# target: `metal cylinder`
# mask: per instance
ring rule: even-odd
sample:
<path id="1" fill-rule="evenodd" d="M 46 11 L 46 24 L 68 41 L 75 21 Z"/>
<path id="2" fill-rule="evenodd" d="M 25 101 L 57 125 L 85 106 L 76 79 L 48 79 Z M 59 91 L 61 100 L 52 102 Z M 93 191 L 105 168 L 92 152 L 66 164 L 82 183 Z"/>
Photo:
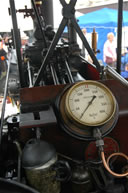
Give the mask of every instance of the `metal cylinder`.
<path id="1" fill-rule="evenodd" d="M 78 164 L 76 165 L 75 166 L 73 170 L 72 168 L 72 178 L 71 176 L 72 187 L 73 193 L 86 193 L 90 192 L 91 188 L 92 190 L 92 185 L 90 175 L 87 169 L 84 165 L 80 164 L 80 165 Z"/>

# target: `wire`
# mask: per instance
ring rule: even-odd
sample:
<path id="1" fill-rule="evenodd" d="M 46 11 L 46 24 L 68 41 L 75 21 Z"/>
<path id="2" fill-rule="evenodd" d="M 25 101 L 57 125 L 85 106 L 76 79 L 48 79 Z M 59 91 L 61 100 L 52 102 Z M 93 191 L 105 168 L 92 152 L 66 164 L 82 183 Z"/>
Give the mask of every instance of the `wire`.
<path id="1" fill-rule="evenodd" d="M 103 163 L 104 166 L 109 173 L 116 177 L 124 177 L 128 176 L 128 172 L 121 174 L 116 173 L 111 170 L 109 166 L 109 162 L 112 157 L 115 156 L 120 156 L 124 157 L 128 162 L 128 156 L 124 154 L 119 152 L 111 154 L 107 159 L 107 162 L 106 162 L 104 153 L 102 150 L 101 155 L 101 156 Z"/>

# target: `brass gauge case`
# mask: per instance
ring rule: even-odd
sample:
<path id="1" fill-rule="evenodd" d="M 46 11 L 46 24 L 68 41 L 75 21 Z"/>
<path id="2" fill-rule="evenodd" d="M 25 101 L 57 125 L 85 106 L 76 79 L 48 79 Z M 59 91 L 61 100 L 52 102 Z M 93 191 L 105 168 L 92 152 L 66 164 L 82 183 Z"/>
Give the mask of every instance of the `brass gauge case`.
<path id="1" fill-rule="evenodd" d="M 118 105 L 116 100 L 110 89 L 105 86 L 104 84 L 97 81 L 88 80 L 86 81 L 82 81 L 70 86 L 63 90 L 58 99 L 56 104 L 58 115 L 58 121 L 62 128 L 63 129 L 70 135 L 76 138 L 78 138 L 84 140 L 93 140 L 93 129 L 98 127 L 101 130 L 102 136 L 106 136 L 114 127 L 118 119 Z M 83 87 L 90 90 L 83 91 Z M 104 97 L 104 100 L 100 100 Z M 77 109 L 75 112 L 75 108 Z M 107 114 L 105 114 L 106 112 L 107 110 Z M 88 118 L 89 116 L 89 120 L 88 122 Z"/>

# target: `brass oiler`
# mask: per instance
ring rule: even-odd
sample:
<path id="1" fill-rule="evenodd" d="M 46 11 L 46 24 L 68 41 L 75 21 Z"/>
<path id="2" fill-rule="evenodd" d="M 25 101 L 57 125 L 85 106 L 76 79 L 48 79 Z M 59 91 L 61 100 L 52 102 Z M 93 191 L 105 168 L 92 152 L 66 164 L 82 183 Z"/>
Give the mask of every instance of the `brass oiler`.
<path id="1" fill-rule="evenodd" d="M 95 54 L 97 53 L 97 31 L 96 33 L 95 28 L 93 28 L 92 37 L 92 48 Z"/>

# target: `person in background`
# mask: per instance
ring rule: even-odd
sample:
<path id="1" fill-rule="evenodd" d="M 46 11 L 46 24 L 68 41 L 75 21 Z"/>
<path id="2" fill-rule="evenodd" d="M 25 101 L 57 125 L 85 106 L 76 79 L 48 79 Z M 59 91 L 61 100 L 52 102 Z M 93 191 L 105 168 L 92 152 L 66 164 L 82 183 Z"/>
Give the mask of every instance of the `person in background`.
<path id="1" fill-rule="evenodd" d="M 25 32 L 21 31 L 21 55 L 23 55 L 25 49 L 28 44 L 29 40 L 29 37 L 27 36 Z"/>
<path id="2" fill-rule="evenodd" d="M 26 45 L 28 44 L 29 37 L 22 31 L 21 34 L 21 55 L 22 55 Z M 11 63 L 16 64 L 17 64 L 17 60 L 16 51 L 14 48 L 12 51 Z"/>
<path id="3" fill-rule="evenodd" d="M 17 62 L 17 56 L 16 49 L 12 47 L 11 52 L 11 58 L 10 62 L 11 62 L 10 72 L 11 76 L 13 73 L 13 75 L 17 75 L 18 73 L 18 64 L 17 66 L 18 62 L 17 64 L 18 60 Z M 25 47 L 28 42 L 29 37 L 28 37 L 22 30 L 20 34 L 21 40 L 21 58 L 23 55 Z"/>
<path id="4" fill-rule="evenodd" d="M 6 32 L 3 36 L 3 46 L 4 50 L 7 52 L 7 56 L 8 54 L 9 45 L 11 42 L 11 36 L 7 33 Z"/>
<path id="5" fill-rule="evenodd" d="M 127 48 L 122 48 L 121 51 L 121 71 L 128 71 L 128 52 Z"/>
<path id="6" fill-rule="evenodd" d="M 7 58 L 7 54 L 5 50 L 4 49 L 3 44 L 3 40 L 1 36 L 0 37 L 0 80 L 4 79 L 2 78 L 6 76 L 7 66 L 6 60 Z"/>
<path id="7" fill-rule="evenodd" d="M 103 50 L 103 55 L 104 59 L 103 57 L 105 63 L 109 65 L 114 68 L 116 67 L 117 54 L 116 53 L 116 45 L 114 39 L 114 34 L 111 32 L 107 34 L 107 39 L 104 45 Z"/>

